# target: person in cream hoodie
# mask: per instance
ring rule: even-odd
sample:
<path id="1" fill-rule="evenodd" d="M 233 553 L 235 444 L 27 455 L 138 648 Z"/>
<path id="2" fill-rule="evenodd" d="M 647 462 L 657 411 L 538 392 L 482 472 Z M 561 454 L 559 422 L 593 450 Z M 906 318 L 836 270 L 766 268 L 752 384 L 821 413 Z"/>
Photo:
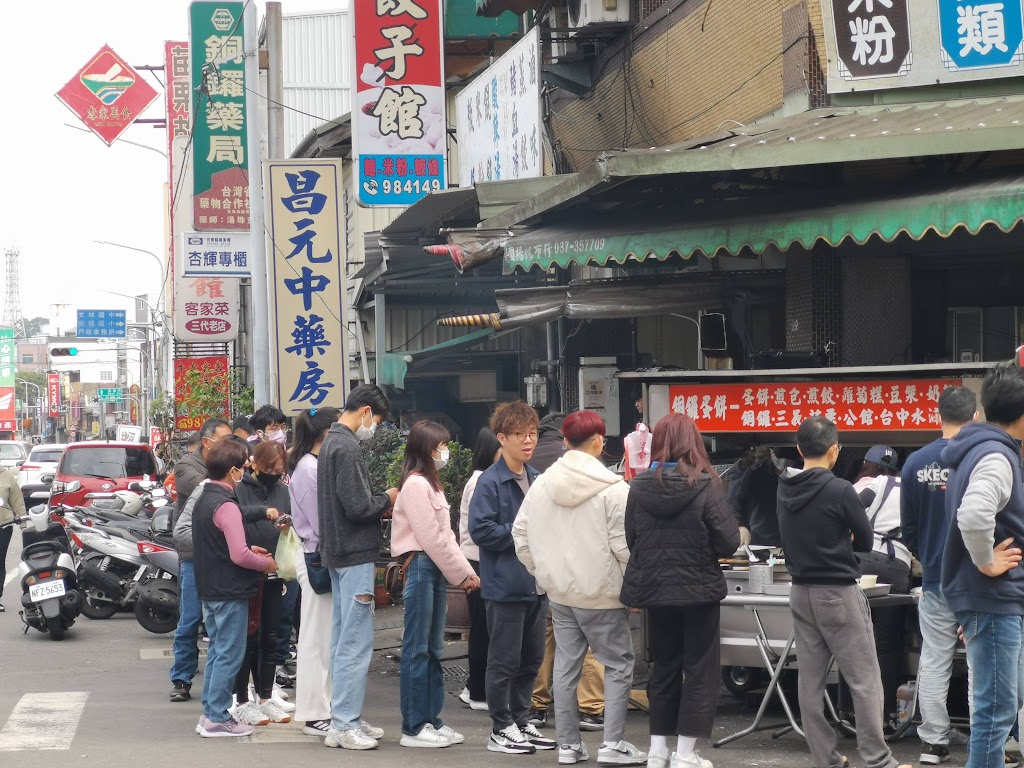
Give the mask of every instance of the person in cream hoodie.
<path id="1" fill-rule="evenodd" d="M 593 411 L 578 411 L 566 417 L 562 430 L 568 451 L 533 483 L 520 509 L 512 529 L 517 557 L 549 597 L 555 635 L 554 702 L 560 765 L 586 761 L 589 755 L 580 737 L 576 692 L 588 646 L 605 669 L 605 710 L 604 741 L 598 756 L 599 765 L 636 765 L 646 763 L 646 755 L 624 739 L 625 722 L 634 664 L 634 656 L 626 609 L 619 599 L 624 571 L 629 558 L 623 521 L 629 487 L 622 479 L 599 461 L 605 444 L 605 422 Z"/>

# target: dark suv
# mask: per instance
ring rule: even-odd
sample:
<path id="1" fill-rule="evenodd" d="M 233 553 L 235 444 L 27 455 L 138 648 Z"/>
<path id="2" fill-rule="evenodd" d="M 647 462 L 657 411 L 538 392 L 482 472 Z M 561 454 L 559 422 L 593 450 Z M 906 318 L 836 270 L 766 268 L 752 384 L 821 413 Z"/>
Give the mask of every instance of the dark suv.
<path id="1" fill-rule="evenodd" d="M 147 444 L 90 441 L 70 444 L 64 451 L 53 483 L 52 504 L 83 505 L 87 493 L 108 493 L 118 490 L 127 490 L 130 483 L 141 480 L 155 478 L 158 470 L 158 463 L 152 448 Z M 68 486 L 74 481 L 78 481 L 80 487 L 73 490 Z"/>

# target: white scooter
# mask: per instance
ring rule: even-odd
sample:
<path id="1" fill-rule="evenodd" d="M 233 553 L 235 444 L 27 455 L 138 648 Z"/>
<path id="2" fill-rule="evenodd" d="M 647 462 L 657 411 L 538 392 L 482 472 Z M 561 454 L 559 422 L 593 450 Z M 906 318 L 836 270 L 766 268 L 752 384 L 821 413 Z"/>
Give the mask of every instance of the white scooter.
<path id="1" fill-rule="evenodd" d="M 69 550 L 68 540 L 63 526 L 56 522 L 50 523 L 50 510 L 37 508 L 23 517 L 10 521 L 3 525 L 28 524 L 23 533 L 23 548 L 17 574 L 23 590 L 21 618 L 25 625 L 25 633 L 31 627 L 48 634 L 52 640 L 62 640 L 66 629 L 72 626 L 80 613 L 83 601 L 77 583 L 75 564 Z"/>

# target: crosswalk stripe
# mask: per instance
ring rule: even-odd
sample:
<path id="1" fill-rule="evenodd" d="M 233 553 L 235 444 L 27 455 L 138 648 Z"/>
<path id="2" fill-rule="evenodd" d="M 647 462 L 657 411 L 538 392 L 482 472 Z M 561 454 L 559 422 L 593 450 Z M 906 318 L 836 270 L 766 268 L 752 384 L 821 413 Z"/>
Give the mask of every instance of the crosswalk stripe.
<path id="1" fill-rule="evenodd" d="M 89 692 L 56 692 L 52 693 L 29 693 L 22 696 L 0 733 L 0 752 L 48 750 L 69 750 L 73 740 L 88 697 Z"/>

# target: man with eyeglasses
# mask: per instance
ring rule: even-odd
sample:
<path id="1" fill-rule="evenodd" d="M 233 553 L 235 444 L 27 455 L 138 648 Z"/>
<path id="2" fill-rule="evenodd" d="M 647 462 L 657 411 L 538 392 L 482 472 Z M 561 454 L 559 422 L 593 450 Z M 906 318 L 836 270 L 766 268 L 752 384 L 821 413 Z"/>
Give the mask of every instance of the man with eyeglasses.
<path id="1" fill-rule="evenodd" d="M 172 687 L 170 702 L 184 702 L 189 700 L 192 680 L 198 671 L 198 649 L 199 627 L 202 621 L 202 609 L 196 587 L 191 540 L 186 536 L 180 543 L 176 542 L 180 564 L 179 585 L 179 621 L 175 634 L 173 646 L 174 660 L 170 672 Z M 176 525 L 193 493 L 208 477 L 206 459 L 212 446 L 219 440 L 232 434 L 231 426 L 225 419 L 212 418 L 204 422 L 198 434 L 199 448 L 181 458 L 175 465 L 174 470 L 177 498 L 172 528 Z"/>
<path id="2" fill-rule="evenodd" d="M 536 412 L 525 403 L 518 401 L 500 405 L 491 418 L 491 427 L 502 447 L 499 460 L 479 477 L 469 510 L 469 533 L 480 549 L 481 593 L 485 602 L 490 639 L 486 677 L 486 696 L 493 727 L 487 746 L 488 751 L 510 754 L 532 754 L 539 750 L 556 749 L 556 742 L 543 736 L 528 720 L 534 681 L 544 656 L 545 624 L 549 601 L 538 589 L 535 581 L 515 554 L 512 528 L 523 501 L 538 472 L 528 464 L 535 450 L 539 423 Z"/>

